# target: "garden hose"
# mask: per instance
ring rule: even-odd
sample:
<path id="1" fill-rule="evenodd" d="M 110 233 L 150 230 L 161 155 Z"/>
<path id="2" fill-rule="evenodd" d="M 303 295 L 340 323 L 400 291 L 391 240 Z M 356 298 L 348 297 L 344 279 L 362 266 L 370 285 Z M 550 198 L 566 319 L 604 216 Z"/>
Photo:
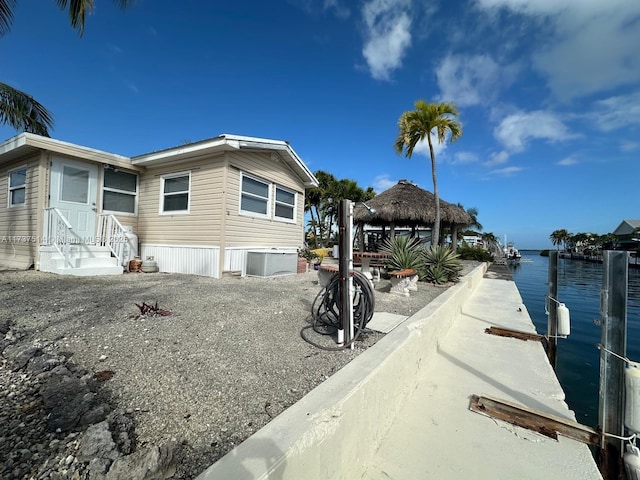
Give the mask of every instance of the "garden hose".
<path id="1" fill-rule="evenodd" d="M 311 328 L 317 333 L 323 335 L 334 335 L 341 326 L 339 291 L 340 284 L 338 272 L 333 276 L 327 286 L 319 292 L 314 301 L 311 310 L 312 324 L 303 328 L 301 332 L 302 338 L 309 343 L 323 350 L 336 351 L 348 348 L 356 341 L 372 317 L 375 309 L 375 299 L 373 287 L 369 279 L 360 272 L 353 271 L 353 317 L 355 333 L 351 341 L 339 347 L 324 347 L 314 342 L 305 336 L 305 331 Z"/>

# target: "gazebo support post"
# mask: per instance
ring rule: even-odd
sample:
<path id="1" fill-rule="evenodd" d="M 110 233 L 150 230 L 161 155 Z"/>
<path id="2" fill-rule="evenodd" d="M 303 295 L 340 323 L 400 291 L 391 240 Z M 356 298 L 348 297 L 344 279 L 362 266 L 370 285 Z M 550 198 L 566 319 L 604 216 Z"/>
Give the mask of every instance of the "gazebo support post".
<path id="1" fill-rule="evenodd" d="M 452 224 L 451 230 L 452 246 L 452 251 L 455 253 L 457 251 L 457 247 L 458 235 L 457 236 L 458 230 L 458 225 L 456 224 Z"/>
<path id="2" fill-rule="evenodd" d="M 364 222 L 358 222 L 357 229 L 358 227 L 358 236 L 359 252 L 362 252 L 361 253 L 365 251 L 364 246 Z"/>

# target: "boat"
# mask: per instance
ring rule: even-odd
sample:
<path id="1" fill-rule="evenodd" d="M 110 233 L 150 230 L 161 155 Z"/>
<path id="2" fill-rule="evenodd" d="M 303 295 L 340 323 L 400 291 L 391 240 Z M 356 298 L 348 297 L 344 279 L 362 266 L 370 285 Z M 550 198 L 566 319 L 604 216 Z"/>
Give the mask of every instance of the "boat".
<path id="1" fill-rule="evenodd" d="M 521 254 L 515 246 L 513 242 L 507 242 L 507 237 L 505 234 L 504 242 L 504 246 L 501 245 L 502 249 L 502 255 L 504 259 L 509 264 L 520 263 L 521 258 Z"/>
<path id="2" fill-rule="evenodd" d="M 511 243 L 507 243 L 503 250 L 504 257 L 508 263 L 520 263 L 521 255 L 517 248 L 515 247 L 513 242 L 509 242 Z"/>

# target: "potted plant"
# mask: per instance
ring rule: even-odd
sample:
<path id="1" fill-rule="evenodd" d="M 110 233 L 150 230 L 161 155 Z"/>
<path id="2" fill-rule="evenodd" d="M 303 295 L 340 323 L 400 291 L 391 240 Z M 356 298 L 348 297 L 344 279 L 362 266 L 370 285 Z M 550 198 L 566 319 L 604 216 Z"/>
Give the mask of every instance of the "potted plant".
<path id="1" fill-rule="evenodd" d="M 319 270 L 321 264 L 324 258 L 324 256 L 314 253 L 315 257 L 314 262 L 314 270 Z"/>
<path id="2" fill-rule="evenodd" d="M 306 247 L 299 249 L 298 254 L 299 258 L 303 260 L 305 263 L 306 268 L 305 271 L 308 271 L 309 267 L 310 264 L 315 261 L 318 257 L 318 255 L 307 247 Z"/>

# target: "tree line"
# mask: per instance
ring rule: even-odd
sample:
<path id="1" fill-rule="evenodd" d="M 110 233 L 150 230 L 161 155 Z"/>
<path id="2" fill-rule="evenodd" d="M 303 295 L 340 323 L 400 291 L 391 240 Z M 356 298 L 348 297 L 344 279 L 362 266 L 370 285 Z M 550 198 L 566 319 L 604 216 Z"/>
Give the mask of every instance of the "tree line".
<path id="1" fill-rule="evenodd" d="M 346 199 L 356 202 L 366 202 L 376 195 L 373 187 L 361 188 L 356 181 L 348 179 L 337 179 L 333 174 L 320 170 L 314 173 L 319 186 L 307 188 L 305 192 L 305 213 L 309 213 L 311 219 L 308 224 L 307 235 L 314 247 L 319 248 L 327 246 L 331 240 L 331 235 L 337 225 L 340 200 Z"/>
<path id="2" fill-rule="evenodd" d="M 609 233 L 602 235 L 594 233 L 582 232 L 574 234 L 569 232 L 565 229 L 559 229 L 552 232 L 549 238 L 558 251 L 561 245 L 564 251 L 572 250 L 582 252 L 592 250 L 602 246 L 607 243 L 612 242 L 617 240 L 617 238 L 613 233 Z"/>

